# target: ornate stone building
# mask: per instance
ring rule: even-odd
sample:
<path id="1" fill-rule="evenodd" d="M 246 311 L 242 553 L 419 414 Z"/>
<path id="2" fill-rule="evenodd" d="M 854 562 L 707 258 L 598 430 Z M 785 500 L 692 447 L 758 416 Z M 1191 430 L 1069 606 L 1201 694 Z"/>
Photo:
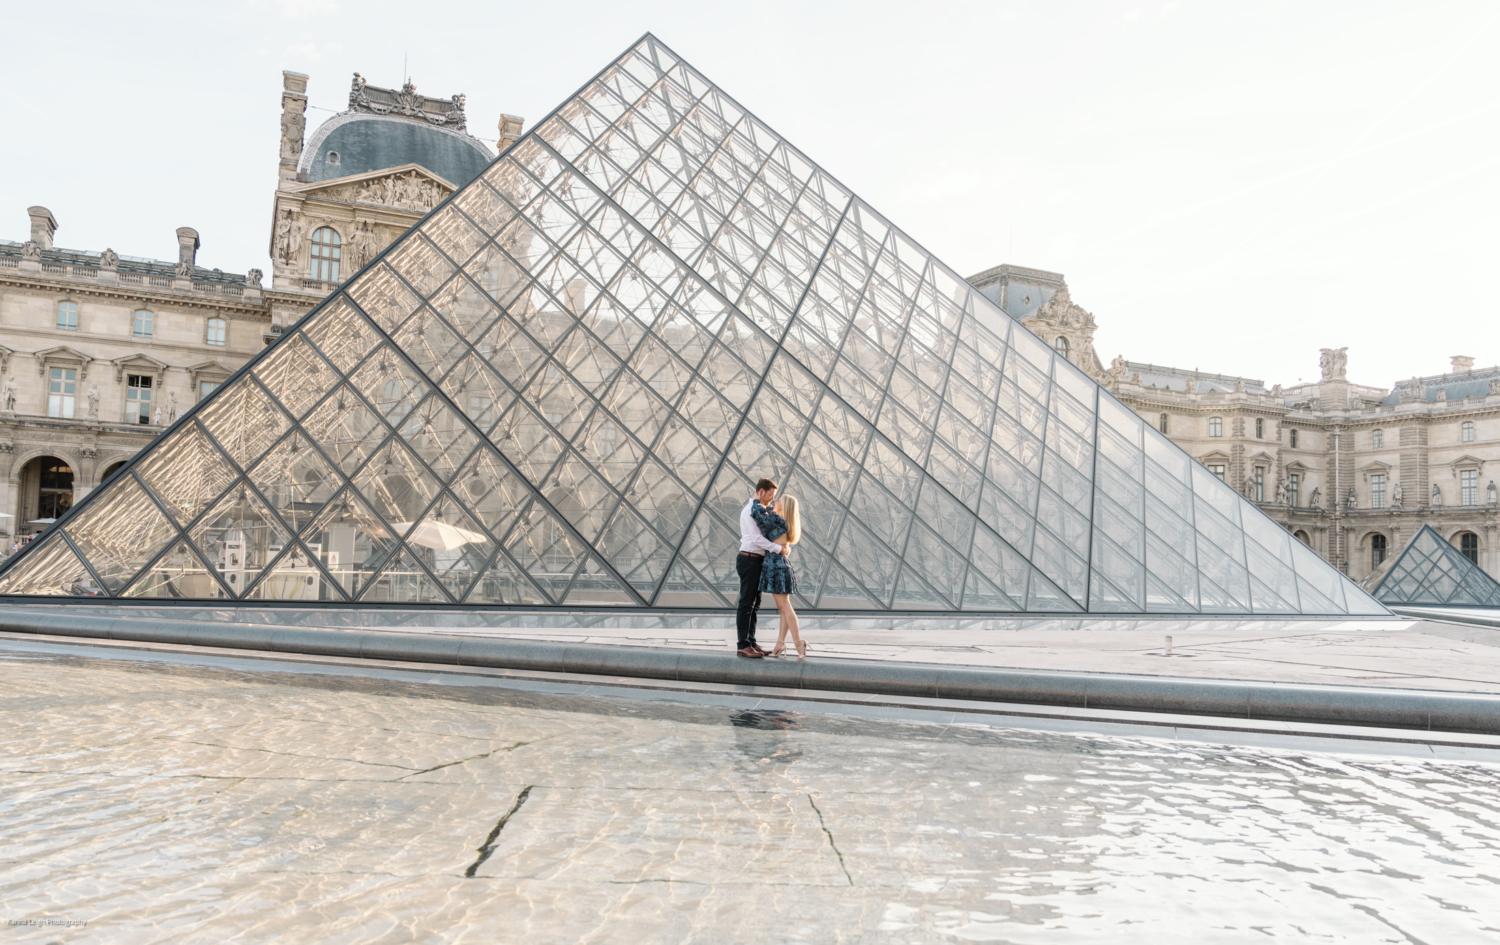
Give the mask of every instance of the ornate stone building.
<path id="1" fill-rule="evenodd" d="M 1450 372 L 1399 381 L 1388 388 L 1357 384 L 1347 377 L 1347 348 L 1322 348 L 1320 380 L 1287 388 L 1254 379 L 1116 359 L 1105 370 L 1093 350 L 1094 318 L 1070 300 L 1063 275 L 1002 265 L 972 277 L 969 281 L 1088 373 L 1100 379 L 1122 401 L 1323 556 L 1357 580 L 1399 549 L 1427 523 L 1493 576 L 1500 577 L 1500 506 L 1495 479 L 1500 476 L 1500 367 L 1476 369 L 1472 357 L 1454 356 Z"/>
<path id="2" fill-rule="evenodd" d="M 400 90 L 380 89 L 355 76 L 347 110 L 328 119 L 304 142 L 307 75 L 283 73 L 280 167 L 270 238 L 272 285 L 264 288 L 261 269 L 229 274 L 196 265 L 200 234 L 189 226 L 177 229 L 178 258 L 174 261 L 122 255 L 114 250 L 72 250 L 54 245 L 59 223 L 46 207 L 31 206 L 29 239 L 19 242 L 0 240 L 0 534 L 0 551 L 44 529 L 48 521 L 92 490 L 155 436 L 447 195 L 487 167 L 495 152 L 466 132 L 463 95 L 438 100 L 418 95 L 410 82 Z M 499 120 L 501 151 L 520 135 L 522 119 L 506 115 Z"/>

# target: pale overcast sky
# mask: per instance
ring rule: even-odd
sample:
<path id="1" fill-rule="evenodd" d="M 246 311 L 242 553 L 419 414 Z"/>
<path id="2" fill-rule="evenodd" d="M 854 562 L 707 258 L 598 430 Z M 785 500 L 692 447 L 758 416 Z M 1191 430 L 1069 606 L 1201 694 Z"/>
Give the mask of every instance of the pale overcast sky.
<path id="1" fill-rule="evenodd" d="M 1065 272 L 1074 298 L 1097 317 L 1099 354 L 1292 383 L 1317 376 L 1318 347 L 1347 345 L 1352 379 L 1376 385 L 1443 370 L 1454 353 L 1500 362 L 1500 283 L 1495 278 L 1500 212 L 1500 5 L 1480 2 L 1265 2 L 707 3 L 477 3 L 278 0 L 189 4 L 137 1 L 10 4 L 0 48 L 7 79 L 0 156 L 0 238 L 26 239 L 26 206 L 44 204 L 59 218 L 59 246 L 175 259 L 174 228 L 191 224 L 202 234 L 201 264 L 231 271 L 265 268 L 277 155 L 280 70 L 309 73 L 309 130 L 344 106 L 353 70 L 380 86 L 400 85 L 403 65 L 425 94 L 467 93 L 471 132 L 491 138 L 500 112 L 540 119 L 647 29 L 964 275 L 1006 262 Z"/>

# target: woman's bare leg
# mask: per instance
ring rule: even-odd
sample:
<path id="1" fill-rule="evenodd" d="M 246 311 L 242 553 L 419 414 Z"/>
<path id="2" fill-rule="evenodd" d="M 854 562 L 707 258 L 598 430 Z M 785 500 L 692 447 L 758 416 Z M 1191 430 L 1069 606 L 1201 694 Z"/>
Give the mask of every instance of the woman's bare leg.
<path id="1" fill-rule="evenodd" d="M 791 607 L 789 595 L 772 595 L 780 617 L 777 641 L 772 651 L 773 655 L 779 655 L 785 648 L 787 635 L 789 630 L 794 634 L 793 641 L 795 647 L 795 635 L 797 627 L 795 613 Z"/>
<path id="2" fill-rule="evenodd" d="M 778 647 L 789 630 L 794 647 L 801 656 L 805 651 L 800 635 L 800 622 L 792 603 L 790 595 L 773 595 L 780 615 L 780 630 L 778 638 Z"/>

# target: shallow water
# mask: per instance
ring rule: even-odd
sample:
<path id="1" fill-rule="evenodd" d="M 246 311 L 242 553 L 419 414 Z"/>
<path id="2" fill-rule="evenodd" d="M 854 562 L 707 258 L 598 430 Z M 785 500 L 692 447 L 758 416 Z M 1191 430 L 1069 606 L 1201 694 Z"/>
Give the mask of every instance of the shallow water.
<path id="1" fill-rule="evenodd" d="M 1258 749 L 779 713 L 470 687 L 0 652 L 0 924 L 3 941 L 76 942 L 630 942 L 1491 942 L 1500 940 L 1500 766 Z"/>

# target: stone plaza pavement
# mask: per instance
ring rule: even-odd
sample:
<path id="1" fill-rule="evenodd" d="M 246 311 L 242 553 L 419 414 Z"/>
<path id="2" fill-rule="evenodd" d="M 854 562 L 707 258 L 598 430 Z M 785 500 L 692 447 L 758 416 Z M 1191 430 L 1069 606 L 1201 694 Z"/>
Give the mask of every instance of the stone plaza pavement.
<path id="1" fill-rule="evenodd" d="M 993 668 L 1407 688 L 1470 692 L 1500 692 L 1500 630 L 1419 620 L 1293 620 L 1281 621 L 1205 620 L 1055 620 L 955 629 L 925 628 L 917 618 L 900 627 L 844 629 L 810 626 L 803 631 L 811 646 L 810 659 L 850 658 Z M 517 639 L 709 649 L 728 647 L 734 633 L 716 628 L 531 628 L 444 631 Z M 775 618 L 761 623 L 757 640 L 769 650 L 776 637 Z M 1171 655 L 1166 654 L 1166 636 L 1172 636 Z"/>

